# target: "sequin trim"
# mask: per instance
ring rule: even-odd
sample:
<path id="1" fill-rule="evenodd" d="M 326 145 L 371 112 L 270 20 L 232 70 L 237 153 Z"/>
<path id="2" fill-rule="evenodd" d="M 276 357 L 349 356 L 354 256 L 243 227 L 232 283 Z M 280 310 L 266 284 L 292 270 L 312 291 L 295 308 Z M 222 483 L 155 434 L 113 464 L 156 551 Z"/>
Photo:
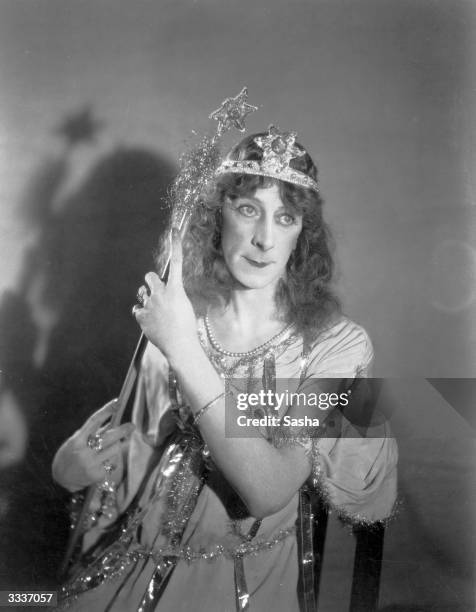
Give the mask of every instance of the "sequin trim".
<path id="1" fill-rule="evenodd" d="M 112 580 L 120 577 L 134 564 L 141 560 L 152 560 L 156 566 L 164 562 L 164 558 L 170 557 L 190 563 L 201 560 L 212 562 L 223 557 L 232 560 L 249 556 L 258 556 L 261 552 L 270 550 L 296 532 L 294 525 L 285 529 L 279 530 L 271 539 L 241 542 L 237 547 L 226 547 L 219 544 L 209 550 L 195 549 L 190 546 L 181 547 L 170 545 L 158 547 L 151 551 L 137 544 L 131 544 L 131 538 L 124 532 L 119 540 L 109 548 L 105 554 L 92 565 L 85 568 L 86 571 L 64 586 L 61 591 L 62 606 L 58 609 L 65 609 L 83 593 L 98 586 L 107 580 Z"/>
<path id="2" fill-rule="evenodd" d="M 306 446 L 311 466 L 311 475 L 310 479 L 312 487 L 318 492 L 323 503 L 330 514 L 334 513 L 343 524 L 352 528 L 357 527 L 364 527 L 368 529 L 376 528 L 382 526 L 386 527 L 389 523 L 393 522 L 399 513 L 402 503 L 400 497 L 395 501 L 389 515 L 383 519 L 372 520 L 360 513 L 352 513 L 346 510 L 342 507 L 337 506 L 332 502 L 330 493 L 325 483 L 325 479 L 319 461 L 320 456 L 317 439 L 312 439 L 311 444 Z"/>

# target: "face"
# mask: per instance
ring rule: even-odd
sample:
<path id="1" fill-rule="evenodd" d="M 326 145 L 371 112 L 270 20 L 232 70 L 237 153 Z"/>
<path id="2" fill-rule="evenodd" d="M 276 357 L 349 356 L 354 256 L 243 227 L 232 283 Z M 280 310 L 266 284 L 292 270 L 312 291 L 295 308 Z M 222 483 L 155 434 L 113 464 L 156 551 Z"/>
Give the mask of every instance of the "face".
<path id="1" fill-rule="evenodd" d="M 257 189 L 253 194 L 226 201 L 223 207 L 222 250 L 227 267 L 234 278 L 244 287 L 251 289 L 260 289 L 271 285 L 275 288 L 280 278 L 285 278 L 287 262 L 296 245 L 302 226 L 302 216 L 295 213 L 282 202 L 277 184 L 267 188 Z"/>

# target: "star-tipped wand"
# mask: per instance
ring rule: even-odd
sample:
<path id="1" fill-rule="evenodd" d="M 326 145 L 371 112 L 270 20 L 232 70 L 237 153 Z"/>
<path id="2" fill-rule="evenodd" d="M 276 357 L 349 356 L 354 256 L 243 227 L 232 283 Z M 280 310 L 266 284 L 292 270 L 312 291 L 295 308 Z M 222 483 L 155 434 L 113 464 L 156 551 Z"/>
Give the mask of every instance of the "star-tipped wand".
<path id="1" fill-rule="evenodd" d="M 245 117 L 259 108 L 247 103 L 248 89 L 244 87 L 237 96 L 227 98 L 222 102 L 221 106 L 210 114 L 209 118 L 218 121 L 217 132 L 219 136 L 225 131 L 233 126 L 241 132 L 245 130 Z"/>

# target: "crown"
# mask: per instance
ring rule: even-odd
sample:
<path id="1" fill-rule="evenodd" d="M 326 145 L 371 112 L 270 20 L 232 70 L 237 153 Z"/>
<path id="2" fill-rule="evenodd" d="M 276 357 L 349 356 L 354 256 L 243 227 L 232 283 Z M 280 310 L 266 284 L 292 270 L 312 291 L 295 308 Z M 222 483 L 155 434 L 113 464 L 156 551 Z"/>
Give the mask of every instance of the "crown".
<path id="1" fill-rule="evenodd" d="M 302 172 L 292 168 L 289 164 L 292 159 L 303 156 L 305 152 L 295 145 L 296 133 L 280 131 L 276 126 L 271 125 L 266 136 L 260 136 L 253 139 L 256 144 L 263 150 L 261 161 L 251 160 L 234 160 L 227 157 L 216 170 L 216 175 L 228 173 L 256 175 L 268 177 L 292 183 L 319 192 L 317 181 Z"/>

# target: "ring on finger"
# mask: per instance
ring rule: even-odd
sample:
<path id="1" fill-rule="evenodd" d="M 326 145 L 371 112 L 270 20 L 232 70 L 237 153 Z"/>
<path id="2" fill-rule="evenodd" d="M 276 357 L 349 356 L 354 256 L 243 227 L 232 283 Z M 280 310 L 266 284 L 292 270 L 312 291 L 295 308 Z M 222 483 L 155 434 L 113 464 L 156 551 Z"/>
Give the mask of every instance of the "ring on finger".
<path id="1" fill-rule="evenodd" d="M 104 441 L 103 437 L 99 434 L 95 434 L 93 435 L 89 435 L 87 439 L 87 446 L 92 450 L 98 453 L 102 451 L 103 449 L 103 445 Z"/>
<path id="2" fill-rule="evenodd" d="M 137 301 L 139 306 L 142 307 L 146 304 L 146 300 L 149 295 L 148 291 L 146 287 L 142 285 L 138 290 L 136 296 Z"/>

